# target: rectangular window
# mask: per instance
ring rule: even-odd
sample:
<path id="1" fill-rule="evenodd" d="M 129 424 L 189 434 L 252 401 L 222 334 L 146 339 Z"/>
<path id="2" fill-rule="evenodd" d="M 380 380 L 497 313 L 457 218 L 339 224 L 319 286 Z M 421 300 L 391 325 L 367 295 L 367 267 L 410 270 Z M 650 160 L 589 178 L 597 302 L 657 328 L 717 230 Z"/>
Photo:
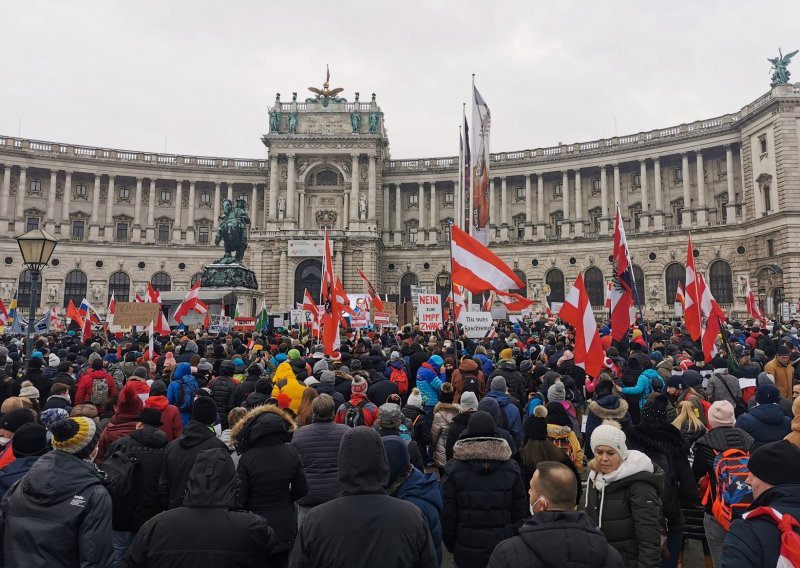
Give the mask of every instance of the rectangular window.
<path id="1" fill-rule="evenodd" d="M 246 194 L 241 194 L 236 197 L 236 201 L 243 201 L 246 206 L 248 203 L 248 195 Z"/>
<path id="2" fill-rule="evenodd" d="M 85 230 L 85 220 L 73 220 L 71 228 L 71 239 L 73 240 L 80 241 L 84 240 Z"/>
<path id="3" fill-rule="evenodd" d="M 200 204 L 203 205 L 209 205 L 211 202 L 211 196 L 210 192 L 201 192 L 200 197 Z"/>
<path id="4" fill-rule="evenodd" d="M 640 174 L 632 174 L 632 183 L 633 187 L 637 187 L 635 188 L 641 187 L 641 181 Z"/>
<path id="5" fill-rule="evenodd" d="M 39 194 L 41 193 L 42 189 L 42 185 L 41 181 L 37 180 L 31 180 L 29 185 L 30 193 Z"/>
<path id="6" fill-rule="evenodd" d="M 130 198 L 130 191 L 131 191 L 129 187 L 123 187 L 119 189 L 119 199 L 122 200 L 129 200 Z"/>
<path id="7" fill-rule="evenodd" d="M 771 212 L 771 195 L 770 186 L 763 186 L 763 191 L 764 212 L 765 214 Z"/>
<path id="8" fill-rule="evenodd" d="M 517 225 L 517 237 L 519 240 L 523 240 L 525 235 L 525 231 L 524 222 L 519 222 Z"/>
<path id="9" fill-rule="evenodd" d="M 444 196 L 444 202 L 445 206 L 452 206 L 454 202 L 454 193 L 452 192 L 446 192 Z"/>
<path id="10" fill-rule="evenodd" d="M 553 196 L 558 197 L 562 195 L 562 184 L 560 183 L 556 183 L 553 187 Z"/>
<path id="11" fill-rule="evenodd" d="M 674 168 L 673 174 L 675 183 L 681 183 L 683 180 L 683 175 L 682 168 Z"/>
<path id="12" fill-rule="evenodd" d="M 525 187 L 521 186 L 517 186 L 515 189 L 515 193 L 517 201 L 518 200 L 524 200 L 526 196 L 526 192 Z"/>
<path id="13" fill-rule="evenodd" d="M 118 242 L 128 242 L 128 222 L 121 222 L 116 224 L 116 228 L 115 241 Z"/>
<path id="14" fill-rule="evenodd" d="M 160 223 L 158 226 L 158 235 L 157 239 L 159 244 L 164 244 L 169 243 L 170 239 L 170 225 L 166 223 Z"/>
<path id="15" fill-rule="evenodd" d="M 760 151 L 761 155 L 765 155 L 768 151 L 768 148 L 766 135 L 761 135 L 759 138 Z"/>
<path id="16" fill-rule="evenodd" d="M 40 221 L 38 217 L 28 217 L 26 220 L 26 232 L 38 229 Z"/>
<path id="17" fill-rule="evenodd" d="M 412 244 L 416 244 L 417 242 L 417 228 L 412 228 L 410 229 L 409 230 L 409 243 Z"/>
<path id="18" fill-rule="evenodd" d="M 167 189 L 162 189 L 161 191 L 160 198 L 161 202 L 170 202 L 171 200 L 171 190 Z"/>
<path id="19" fill-rule="evenodd" d="M 592 179 L 592 194 L 597 194 L 601 192 L 600 181 L 599 179 Z"/>
<path id="20" fill-rule="evenodd" d="M 766 244 L 767 242 L 767 257 L 772 258 L 774 255 L 774 243 L 773 239 L 767 239 Z"/>
<path id="21" fill-rule="evenodd" d="M 417 206 L 418 204 L 418 197 L 419 197 L 417 193 L 410 193 L 408 196 L 408 205 L 411 206 Z"/>
<path id="22" fill-rule="evenodd" d="M 78 197 L 86 197 L 87 195 L 87 186 L 84 184 L 79 184 L 75 185 L 75 195 Z"/>
<path id="23" fill-rule="evenodd" d="M 209 244 L 209 227 L 200 227 L 198 233 L 198 244 Z"/>

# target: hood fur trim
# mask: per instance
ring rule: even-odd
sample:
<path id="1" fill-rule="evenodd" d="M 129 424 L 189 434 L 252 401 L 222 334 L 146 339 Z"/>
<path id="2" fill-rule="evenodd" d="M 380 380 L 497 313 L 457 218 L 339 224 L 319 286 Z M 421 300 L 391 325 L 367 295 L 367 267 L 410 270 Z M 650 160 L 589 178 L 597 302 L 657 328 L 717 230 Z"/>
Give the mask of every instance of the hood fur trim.
<path id="1" fill-rule="evenodd" d="M 628 404 L 626 400 L 620 397 L 619 407 L 615 409 L 606 408 L 600 405 L 595 401 L 590 401 L 589 406 L 589 411 L 593 413 L 602 420 L 610 419 L 619 421 L 622 420 L 628 411 Z"/>
<path id="2" fill-rule="evenodd" d="M 567 426 L 561 426 L 553 424 L 547 424 L 547 433 L 548 437 L 561 438 L 568 437 L 572 431 L 571 427 Z"/>
<path id="3" fill-rule="evenodd" d="M 287 431 L 290 433 L 295 431 L 296 427 L 296 423 L 292 416 L 284 410 L 271 404 L 259 406 L 251 410 L 231 429 L 230 440 L 235 444 L 240 443 L 239 436 L 248 422 L 263 414 L 270 413 L 276 415 L 290 425 Z"/>
<path id="4" fill-rule="evenodd" d="M 505 461 L 510 459 L 512 454 L 511 450 L 506 440 L 499 438 L 483 437 L 461 439 L 455 443 L 453 451 L 453 457 L 459 461 L 476 460 L 480 460 Z"/>
<path id="5" fill-rule="evenodd" d="M 446 412 L 449 411 L 456 414 L 460 412 L 460 406 L 452 403 L 446 403 L 440 402 L 436 404 L 434 410 L 434 414 L 437 412 L 442 411 Z"/>

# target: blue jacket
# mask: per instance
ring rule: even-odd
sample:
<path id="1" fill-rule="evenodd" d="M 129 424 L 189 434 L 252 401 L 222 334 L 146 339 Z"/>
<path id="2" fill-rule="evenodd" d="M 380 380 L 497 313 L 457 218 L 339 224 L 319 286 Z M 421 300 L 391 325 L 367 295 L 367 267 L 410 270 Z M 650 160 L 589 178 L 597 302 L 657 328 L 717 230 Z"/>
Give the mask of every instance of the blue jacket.
<path id="1" fill-rule="evenodd" d="M 751 448 L 750 452 L 767 443 L 781 440 L 791 432 L 791 419 L 785 415 L 778 404 L 766 404 L 753 407 L 748 413 L 740 415 L 736 422 L 736 427 L 742 429 L 754 438 L 754 442 Z"/>
<path id="2" fill-rule="evenodd" d="M 655 369 L 647 369 L 639 375 L 636 385 L 632 387 L 624 387 L 621 391 L 623 395 L 630 396 L 640 395 L 639 405 L 642 409 L 647 402 L 648 396 L 653 392 L 652 381 L 659 381 L 663 384 L 663 381 L 658 373 Z"/>
<path id="3" fill-rule="evenodd" d="M 13 484 L 24 476 L 30 469 L 40 456 L 26 456 L 28 457 L 17 458 L 6 466 L 0 470 L 0 498 L 4 495 Z"/>
<path id="4" fill-rule="evenodd" d="M 438 479 L 434 474 L 425 474 L 413 467 L 410 477 L 403 482 L 393 495 L 396 498 L 410 502 L 420 509 L 426 518 L 435 548 L 439 566 L 441 566 L 443 554 L 442 547 L 442 528 L 440 518 L 440 514 L 443 507 L 443 499 Z"/>
<path id="5" fill-rule="evenodd" d="M 442 385 L 446 380 L 445 374 L 437 374 L 436 370 L 428 363 L 424 363 L 417 372 L 416 385 L 419 390 L 422 397 L 424 406 L 435 406 L 438 402 L 438 394 Z"/>
<path id="6" fill-rule="evenodd" d="M 509 403 L 509 399 L 507 394 L 501 391 L 492 390 L 486 393 L 486 397 L 494 398 L 498 402 L 501 411 L 505 413 L 507 429 L 513 438 L 517 448 L 521 448 L 523 444 L 522 422 L 519 410 L 516 405 Z"/>
<path id="7" fill-rule="evenodd" d="M 482 354 L 477 354 L 473 356 L 473 359 L 478 359 L 482 368 L 483 373 L 487 378 L 492 372 L 494 367 L 492 362 L 489 358 Z"/>
<path id="8" fill-rule="evenodd" d="M 194 398 L 195 393 L 199 387 L 195 378 L 191 373 L 191 366 L 187 363 L 179 363 L 173 373 L 173 377 L 168 387 L 167 396 L 169 403 L 175 406 L 179 409 L 181 416 L 184 429 L 191 418 L 191 404 Z M 186 390 L 183 399 L 183 404 L 179 404 L 180 391 L 185 386 Z"/>
<path id="9" fill-rule="evenodd" d="M 276 367 L 281 363 L 287 360 L 289 356 L 285 353 L 279 353 L 275 355 L 270 359 L 271 366 L 272 364 L 275 368 Z"/>
<path id="10" fill-rule="evenodd" d="M 394 369 L 403 369 L 405 366 L 403 359 L 398 359 L 400 360 L 388 362 L 383 372 L 384 376 L 388 379 L 390 378 L 391 374 Z"/>

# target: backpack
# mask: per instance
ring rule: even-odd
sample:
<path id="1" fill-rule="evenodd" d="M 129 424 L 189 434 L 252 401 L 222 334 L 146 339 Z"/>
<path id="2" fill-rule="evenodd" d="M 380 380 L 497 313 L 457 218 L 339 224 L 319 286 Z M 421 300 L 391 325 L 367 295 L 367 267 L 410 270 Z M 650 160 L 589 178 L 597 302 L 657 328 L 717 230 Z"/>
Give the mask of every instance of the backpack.
<path id="1" fill-rule="evenodd" d="M 735 417 L 739 418 L 739 416 L 748 412 L 748 408 L 741 398 L 735 397 L 732 391 L 725 380 L 723 376 L 716 375 L 717 377 L 726 390 L 730 396 L 734 401 L 734 409 Z"/>
<path id="2" fill-rule="evenodd" d="M 401 395 L 407 394 L 409 385 L 408 380 L 408 376 L 403 368 L 393 368 L 393 370 L 391 371 L 389 380 L 394 383 L 398 386 L 398 393 Z"/>
<path id="3" fill-rule="evenodd" d="M 462 376 L 462 392 L 473 392 L 478 398 L 480 393 L 480 385 L 477 376 L 472 374 L 466 374 Z"/>
<path id="4" fill-rule="evenodd" d="M 508 423 L 508 419 L 503 406 L 500 406 L 499 409 L 498 427 L 510 432 Z"/>
<path id="5" fill-rule="evenodd" d="M 136 466 L 138 462 L 134 456 L 121 450 L 117 450 L 109 458 L 104 461 L 101 469 L 105 472 L 107 480 L 107 488 L 112 500 L 112 529 L 122 531 L 129 531 L 134 520 L 134 514 L 136 503 L 134 492 L 134 477 Z"/>
<path id="6" fill-rule="evenodd" d="M 569 437 L 565 437 L 555 438 L 550 437 L 549 439 L 553 444 L 555 446 L 563 451 L 567 456 L 574 465 L 575 463 L 575 455 L 574 450 L 569 440 Z"/>
<path id="7" fill-rule="evenodd" d="M 107 370 L 111 375 L 114 381 L 117 392 L 120 392 L 125 384 L 127 378 L 125 374 L 119 366 L 114 365 Z"/>
<path id="8" fill-rule="evenodd" d="M 178 404 L 177 406 L 180 412 L 187 413 L 191 411 L 192 407 L 192 398 L 189 394 L 189 387 L 184 381 L 179 384 L 177 400 Z"/>
<path id="9" fill-rule="evenodd" d="M 408 442 L 412 440 L 412 436 L 411 432 L 406 425 L 401 423 L 399 427 L 399 437 L 405 441 Z"/>
<path id="10" fill-rule="evenodd" d="M 761 506 L 744 514 L 743 518 L 747 519 L 760 517 L 765 519 L 769 519 L 776 524 L 780 534 L 780 546 L 778 566 L 800 566 L 800 534 L 797 533 L 800 528 L 800 523 L 792 516 L 788 514 L 782 514 L 773 508 L 765 506 Z"/>
<path id="11" fill-rule="evenodd" d="M 109 397 L 109 389 L 107 380 L 103 377 L 93 379 L 91 389 L 89 400 L 93 405 L 99 406 L 103 405 Z"/>
<path id="12" fill-rule="evenodd" d="M 748 465 L 750 454 L 744 450 L 733 448 L 717 454 L 714 460 L 714 473 L 716 480 L 716 496 L 711 507 L 715 519 L 728 531 L 733 520 L 742 516 L 748 510 L 754 499 L 751 486 L 746 483 L 749 472 Z M 711 500 L 711 484 L 709 483 L 702 501 L 704 506 Z"/>
<path id="13" fill-rule="evenodd" d="M 364 418 L 363 409 L 366 405 L 367 401 L 362 399 L 357 405 L 353 405 L 349 400 L 345 403 L 347 407 L 344 416 L 344 424 L 350 427 L 353 427 L 361 425 L 365 425 Z"/>

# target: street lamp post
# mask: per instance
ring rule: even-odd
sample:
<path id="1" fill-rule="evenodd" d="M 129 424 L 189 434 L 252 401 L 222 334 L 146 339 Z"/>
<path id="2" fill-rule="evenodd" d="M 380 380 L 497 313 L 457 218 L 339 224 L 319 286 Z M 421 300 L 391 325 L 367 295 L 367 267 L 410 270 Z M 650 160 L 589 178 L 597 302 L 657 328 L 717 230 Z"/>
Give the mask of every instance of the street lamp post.
<path id="1" fill-rule="evenodd" d="M 37 285 L 39 281 L 42 269 L 47 266 L 58 242 L 53 236 L 41 229 L 37 229 L 28 232 L 16 238 L 23 260 L 24 264 L 31 274 L 31 286 L 28 324 L 25 344 L 26 366 L 27 370 L 31 358 L 33 329 L 35 322 L 36 298 Z"/>

